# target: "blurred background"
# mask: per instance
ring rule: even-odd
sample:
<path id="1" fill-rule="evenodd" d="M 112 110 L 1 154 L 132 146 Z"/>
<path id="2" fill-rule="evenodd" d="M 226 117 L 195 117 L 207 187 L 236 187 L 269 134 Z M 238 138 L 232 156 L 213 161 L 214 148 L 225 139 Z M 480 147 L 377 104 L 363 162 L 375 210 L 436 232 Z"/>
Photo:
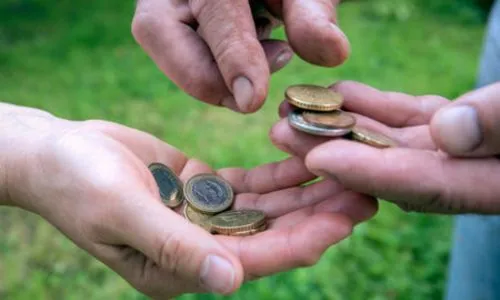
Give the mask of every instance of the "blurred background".
<path id="1" fill-rule="evenodd" d="M 274 148 L 268 138 L 268 130 L 277 119 L 277 108 L 288 85 L 298 83 L 327 85 L 339 80 L 357 80 L 385 90 L 393 90 L 416 94 L 439 94 L 451 99 L 474 87 L 477 67 L 490 0 L 386 0 L 352 1 L 341 6 L 339 13 L 341 25 L 352 43 L 352 56 L 343 66 L 332 69 L 316 67 L 295 58 L 291 64 L 272 78 L 269 97 L 264 107 L 256 114 L 243 116 L 194 101 L 168 81 L 135 42 L 129 32 L 135 1 L 114 0 L 100 1 L 71 0 L 2 0 L 0 4 L 0 101 L 44 109 L 60 117 L 78 120 L 89 119 L 106 119 L 149 132 L 177 147 L 190 155 L 206 161 L 215 167 L 240 166 L 249 167 L 283 158 L 284 154 Z M 403 213 L 392 205 L 384 203 L 374 219 L 356 228 L 352 236 L 327 252 L 316 266 L 280 274 L 247 284 L 229 299 L 440 299 L 444 288 L 451 236 L 452 218 L 448 217 Z M 99 262 L 75 246 L 55 229 L 36 216 L 14 209 L 0 208 L 0 299 L 147 299 Z M 179 299 L 222 299 L 209 295 L 186 295 Z M 283 31 L 276 31 L 275 37 L 284 38 Z"/>

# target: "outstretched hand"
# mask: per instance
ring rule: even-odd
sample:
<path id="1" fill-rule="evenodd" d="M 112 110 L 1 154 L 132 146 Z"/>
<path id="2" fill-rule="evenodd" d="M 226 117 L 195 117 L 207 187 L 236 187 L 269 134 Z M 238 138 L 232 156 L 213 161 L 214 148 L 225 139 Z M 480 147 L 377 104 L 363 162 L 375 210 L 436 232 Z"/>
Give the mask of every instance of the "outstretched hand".
<path id="1" fill-rule="evenodd" d="M 215 171 L 201 161 L 188 158 L 175 148 L 146 133 L 113 123 L 98 121 L 74 122 L 60 119 L 34 110 L 27 111 L 16 107 L 8 115 L 10 119 L 9 147 L 2 149 L 2 154 L 11 158 L 8 171 L 10 203 L 37 213 L 50 222 L 78 245 L 99 259 L 123 277 L 137 289 L 156 299 L 167 299 L 184 293 L 209 292 L 228 294 L 237 290 L 244 281 L 315 263 L 327 248 L 348 236 L 356 223 L 371 217 L 376 212 L 376 203 L 373 198 L 345 190 L 340 184 L 330 180 L 324 180 L 302 187 L 298 186 L 315 178 L 305 167 L 300 159 L 294 158 L 248 170 L 232 168 Z M 186 220 L 178 213 L 166 207 L 161 201 L 156 183 L 147 167 L 151 162 L 160 162 L 170 167 L 184 181 L 196 174 L 214 172 L 229 181 L 235 191 L 235 208 L 254 208 L 264 211 L 270 219 L 270 228 L 264 232 L 246 237 L 214 236 Z"/>

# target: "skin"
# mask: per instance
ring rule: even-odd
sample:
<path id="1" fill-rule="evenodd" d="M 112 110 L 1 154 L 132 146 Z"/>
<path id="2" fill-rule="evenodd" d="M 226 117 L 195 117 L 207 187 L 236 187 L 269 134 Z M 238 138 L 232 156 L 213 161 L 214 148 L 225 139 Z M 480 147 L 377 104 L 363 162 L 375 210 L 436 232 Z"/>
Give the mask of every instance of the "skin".
<path id="1" fill-rule="evenodd" d="M 193 97 L 213 105 L 220 105 L 242 113 L 251 113 L 257 111 L 263 104 L 267 96 L 270 74 L 284 67 L 295 53 L 308 62 L 320 66 L 331 67 L 341 65 L 347 58 L 350 51 L 348 40 L 337 25 L 336 10 L 339 0 L 220 0 L 216 1 L 204 0 L 138 0 L 132 24 L 132 33 L 136 40 L 168 78 Z M 283 25 L 290 44 L 269 38 L 272 28 Z M 251 9 L 259 6 L 265 9 Z"/>
<path id="2" fill-rule="evenodd" d="M 461 96 L 453 102 L 436 95 L 416 96 L 393 92 L 383 92 L 358 82 L 341 82 L 331 86 L 332 90 L 342 93 L 345 98 L 344 109 L 354 114 L 358 121 L 358 125 L 385 134 L 399 143 L 399 148 L 378 149 L 359 143 L 338 138 L 332 139 L 311 136 L 292 129 L 284 118 L 271 129 L 271 138 L 277 147 L 297 157 L 304 158 L 307 169 L 316 174 L 334 180 L 348 189 L 393 202 L 406 211 L 428 212 L 446 214 L 471 213 L 498 214 L 500 210 L 500 162 L 497 157 L 500 152 L 500 83 L 493 84 Z M 285 116 L 291 108 L 284 102 L 279 109 L 281 117 Z"/>
<path id="3" fill-rule="evenodd" d="M 40 110 L 0 103 L 0 205 L 14 206 L 36 213 L 54 226 L 77 245 L 104 263 L 130 283 L 133 287 L 154 299 L 168 299 L 186 293 L 209 292 L 231 295 L 246 281 L 299 267 L 314 265 L 326 249 L 348 236 L 356 224 L 373 216 L 377 208 L 377 202 L 371 197 L 345 190 L 340 184 L 330 180 L 324 180 L 306 187 L 300 185 L 315 178 L 297 157 L 247 170 L 239 168 L 212 169 L 206 164 L 193 158 L 189 158 L 173 147 L 146 133 L 117 124 L 98 120 L 74 121 L 61 119 Z M 269 216 L 270 226 L 267 231 L 248 237 L 213 236 L 183 218 L 179 213 L 164 206 L 160 198 L 157 186 L 147 167 L 151 162 L 160 162 L 170 167 L 184 181 L 196 174 L 213 172 L 228 180 L 235 190 L 235 208 L 253 208 L 262 210 Z"/>

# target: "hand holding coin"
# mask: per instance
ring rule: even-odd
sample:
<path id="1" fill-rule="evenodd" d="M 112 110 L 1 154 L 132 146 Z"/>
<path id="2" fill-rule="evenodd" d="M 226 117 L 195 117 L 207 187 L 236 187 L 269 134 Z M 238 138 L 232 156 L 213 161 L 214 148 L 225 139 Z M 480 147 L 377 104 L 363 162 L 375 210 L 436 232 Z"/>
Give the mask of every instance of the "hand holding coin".
<path id="1" fill-rule="evenodd" d="M 281 115 L 283 119 L 273 127 L 271 134 L 273 142 L 281 149 L 293 155 L 303 158 L 308 169 L 318 175 L 333 179 L 349 189 L 393 202 L 406 211 L 430 212 L 450 214 L 465 213 L 500 213 L 499 186 L 500 163 L 496 155 L 500 154 L 499 107 L 500 84 L 495 84 L 464 95 L 451 103 L 447 99 L 437 96 L 412 96 L 401 93 L 383 92 L 357 82 L 339 82 L 331 90 L 344 96 L 344 108 L 357 119 L 357 125 L 368 130 L 358 132 L 359 141 L 311 135 L 291 127 L 286 117 L 292 110 L 288 103 L 282 106 Z M 391 144 L 393 140 L 398 147 L 380 147 L 381 144 Z"/>
<path id="2" fill-rule="evenodd" d="M 0 150 L 3 164 L 0 172 L 9 174 L 7 183 L 0 175 L 0 204 L 20 207 L 42 216 L 77 244 L 118 273 L 135 288 L 153 298 L 170 298 L 186 293 L 210 292 L 224 294 L 234 293 L 244 281 L 315 263 L 327 248 L 348 236 L 355 224 L 372 216 L 376 210 L 376 202 L 370 197 L 347 191 L 335 182 L 325 180 L 302 187 L 301 185 L 315 178 L 305 167 L 301 160 L 296 158 L 261 166 L 248 170 L 237 168 L 213 170 L 201 161 L 190 159 L 173 147 L 146 133 L 113 123 L 100 121 L 79 122 L 60 119 L 38 110 L 0 104 L 0 128 L 5 129 L 0 136 Z M 184 217 L 182 203 L 190 203 L 190 209 L 201 209 L 204 215 L 211 215 L 209 231 L 196 224 L 203 219 L 196 219 L 191 210 L 187 212 L 189 220 Z M 177 190 L 176 186 L 181 184 L 189 189 Z M 164 166 L 172 172 L 165 172 Z"/>
<path id="3" fill-rule="evenodd" d="M 213 105 L 224 106 L 238 112 L 249 113 L 257 111 L 264 103 L 267 96 L 270 74 L 283 68 L 291 59 L 294 52 L 307 62 L 318 65 L 331 67 L 343 64 L 350 52 L 348 39 L 337 25 L 336 8 L 339 1 L 309 0 L 305 1 L 249 0 L 236 1 L 232 0 L 201 0 L 197 1 L 143 0 L 138 2 L 132 26 L 132 31 L 135 38 L 158 66 L 174 83 L 193 97 Z M 289 42 L 270 39 L 271 30 L 283 23 Z"/>

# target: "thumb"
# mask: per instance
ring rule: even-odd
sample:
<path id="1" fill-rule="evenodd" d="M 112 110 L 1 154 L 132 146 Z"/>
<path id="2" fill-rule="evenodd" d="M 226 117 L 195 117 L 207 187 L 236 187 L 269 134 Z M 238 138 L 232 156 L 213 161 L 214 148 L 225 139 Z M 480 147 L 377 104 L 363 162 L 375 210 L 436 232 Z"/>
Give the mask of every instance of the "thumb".
<path id="1" fill-rule="evenodd" d="M 243 271 L 239 260 L 216 240 L 213 236 L 201 228 L 192 224 L 173 211 L 167 208 L 154 199 L 149 198 L 147 202 L 138 200 L 139 205 L 122 209 L 120 219 L 125 220 L 120 223 L 119 234 L 126 244 L 139 251 L 152 260 L 159 269 L 177 281 L 181 282 L 183 286 L 193 286 L 198 287 L 205 291 L 221 294 L 229 294 L 238 289 L 243 280 Z"/>
<path id="2" fill-rule="evenodd" d="M 435 143 L 442 150 L 453 156 L 486 156 L 500 154 L 500 83 L 496 83 L 466 94 L 460 97 L 454 102 L 440 109 L 434 116 L 431 121 L 430 130 Z"/>

